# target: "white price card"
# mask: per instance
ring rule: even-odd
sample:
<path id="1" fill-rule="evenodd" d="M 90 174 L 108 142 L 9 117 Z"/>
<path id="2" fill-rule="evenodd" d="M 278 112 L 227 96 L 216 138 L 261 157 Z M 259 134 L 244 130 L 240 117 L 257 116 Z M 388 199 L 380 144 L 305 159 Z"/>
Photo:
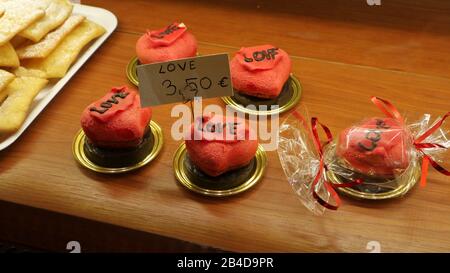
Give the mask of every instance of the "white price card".
<path id="1" fill-rule="evenodd" d="M 136 68 L 139 80 L 139 88 L 142 108 L 143 107 L 180 102 L 185 102 L 191 100 L 195 97 L 209 98 L 227 96 L 233 96 L 233 89 L 231 81 L 228 54 L 214 54 L 159 63 L 140 65 Z"/>

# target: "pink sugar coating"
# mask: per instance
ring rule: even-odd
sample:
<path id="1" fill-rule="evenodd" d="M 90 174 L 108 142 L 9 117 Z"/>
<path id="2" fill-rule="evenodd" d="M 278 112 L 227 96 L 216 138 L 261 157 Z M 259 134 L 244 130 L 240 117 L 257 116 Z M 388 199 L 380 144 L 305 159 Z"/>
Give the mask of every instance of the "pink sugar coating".
<path id="1" fill-rule="evenodd" d="M 136 53 L 140 62 L 143 64 L 147 64 L 151 63 L 162 62 L 190 57 L 194 57 L 197 53 L 197 41 L 195 37 L 190 32 L 186 32 L 168 46 L 152 47 L 149 36 L 145 34 L 140 37 L 136 44 Z"/>
<path id="2" fill-rule="evenodd" d="M 262 98 L 276 98 L 282 90 L 283 86 L 289 77 L 292 65 L 289 55 L 283 50 L 279 48 L 277 58 L 281 58 L 281 59 L 272 70 L 258 70 L 250 71 L 242 65 L 238 59 L 242 57 L 241 55 L 237 55 L 231 60 L 230 65 L 231 75 L 234 89 L 244 94 Z"/>
<path id="3" fill-rule="evenodd" d="M 92 115 L 90 109 L 94 103 L 85 108 L 82 114 L 81 123 L 83 130 L 89 140 L 95 145 L 102 147 L 116 148 L 133 147 L 139 145 L 142 140 L 144 134 L 152 115 L 152 111 L 151 108 L 141 108 L 139 94 L 136 94 L 133 103 L 126 109 L 116 112 L 107 122 L 103 122 Z M 128 92 L 137 92 L 131 89 L 128 89 Z M 110 92 L 110 96 L 114 94 L 114 92 Z"/>
<path id="4" fill-rule="evenodd" d="M 258 140 L 251 140 L 247 138 L 243 140 L 229 142 L 200 140 L 187 140 L 185 141 L 188 154 L 190 158 L 194 163 L 194 164 L 207 174 L 211 176 L 218 176 L 228 171 L 242 167 L 248 164 L 255 155 L 258 145 Z M 191 125 L 191 135 L 192 137 L 196 129 L 194 124 Z M 246 122 L 247 130 L 251 130 Z M 252 134 L 246 133 L 247 136 Z M 217 118 L 218 116 L 213 117 Z"/>

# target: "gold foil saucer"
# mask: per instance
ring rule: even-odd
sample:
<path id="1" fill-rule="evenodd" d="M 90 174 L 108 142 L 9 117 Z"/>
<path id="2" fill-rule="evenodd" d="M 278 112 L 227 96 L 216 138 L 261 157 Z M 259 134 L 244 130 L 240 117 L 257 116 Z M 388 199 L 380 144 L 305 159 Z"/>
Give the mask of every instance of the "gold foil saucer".
<path id="1" fill-rule="evenodd" d="M 287 111 L 295 106 L 299 101 L 301 97 L 302 91 L 302 87 L 298 79 L 297 79 L 292 73 L 286 82 L 283 87 L 283 89 L 278 97 L 274 99 L 262 99 L 250 96 L 245 95 L 235 91 L 233 96 L 222 97 L 222 99 L 226 104 L 239 111 L 252 115 L 267 115 L 280 114 Z M 258 110 L 259 106 L 263 106 L 266 105 L 268 110 Z M 256 106 L 256 109 L 249 109 L 245 107 L 249 105 L 253 105 Z M 275 109 L 271 109 L 271 105 L 278 105 L 279 107 Z"/>
<path id="2" fill-rule="evenodd" d="M 265 151 L 260 144 L 255 155 L 255 156 L 248 165 L 237 170 L 230 171 L 217 177 L 211 177 L 206 175 L 197 168 L 188 157 L 185 143 L 182 143 L 175 153 L 173 161 L 173 166 L 176 178 L 183 186 L 192 191 L 203 195 L 215 197 L 222 197 L 234 195 L 246 191 L 258 183 L 264 174 L 267 162 L 267 156 Z"/>
<path id="3" fill-rule="evenodd" d="M 421 164 L 420 160 L 412 160 L 408 168 L 400 175 L 394 179 L 391 180 L 387 179 L 376 178 L 368 176 L 358 175 L 358 178 L 362 178 L 364 182 L 362 184 L 351 187 L 337 187 L 337 190 L 341 193 L 354 198 L 369 200 L 380 200 L 396 198 L 403 196 L 415 185 L 420 178 L 421 174 Z M 348 183 L 345 178 L 329 169 L 326 173 L 327 177 L 331 183 L 336 184 Z M 325 157 L 334 157 L 335 145 L 326 145 L 330 147 L 325 148 Z"/>
<path id="4" fill-rule="evenodd" d="M 137 74 L 137 65 L 139 65 L 140 64 L 138 59 L 139 58 L 135 57 L 131 59 L 126 68 L 126 73 L 129 80 L 132 83 L 136 86 L 139 86 L 139 82 Z"/>
<path id="5" fill-rule="evenodd" d="M 153 140 L 153 144 L 150 149 L 148 155 L 142 160 L 136 164 L 128 166 L 118 167 L 106 167 L 100 166 L 91 161 L 86 155 L 85 150 L 85 143 L 86 137 L 83 131 L 84 130 L 80 130 L 74 139 L 72 147 L 74 157 L 78 163 L 87 168 L 93 171 L 100 173 L 108 173 L 106 174 L 121 173 L 128 172 L 142 167 L 152 161 L 160 152 L 162 148 L 163 144 L 163 139 L 162 130 L 160 126 L 154 121 L 150 121 L 149 125 L 151 133 Z"/>

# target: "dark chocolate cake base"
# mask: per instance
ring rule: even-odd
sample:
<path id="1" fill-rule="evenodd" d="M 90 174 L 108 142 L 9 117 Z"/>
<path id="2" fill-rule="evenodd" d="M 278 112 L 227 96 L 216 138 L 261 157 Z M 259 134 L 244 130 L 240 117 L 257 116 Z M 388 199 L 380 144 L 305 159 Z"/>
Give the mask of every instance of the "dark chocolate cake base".
<path id="1" fill-rule="evenodd" d="M 137 147 L 129 148 L 104 148 L 93 145 L 87 138 L 84 144 L 84 150 L 85 154 L 90 161 L 99 166 L 103 167 L 114 168 L 118 168 L 123 167 L 132 166 L 137 164 L 147 157 L 151 150 L 154 144 L 154 138 L 150 128 L 147 128 L 142 141 Z"/>
<path id="2" fill-rule="evenodd" d="M 390 177 L 375 177 L 366 175 L 359 173 L 354 173 L 351 178 L 351 181 L 340 175 L 335 175 L 339 180 L 344 183 L 350 183 L 358 179 L 362 179 L 363 183 L 356 185 L 351 188 L 357 191 L 365 193 L 378 194 L 389 192 L 398 187 L 398 184 L 394 177 L 388 178 Z"/>
<path id="3" fill-rule="evenodd" d="M 247 165 L 237 169 L 229 171 L 225 173 L 215 177 L 210 176 L 201 171 L 191 160 L 187 154 L 184 161 L 185 167 L 189 180 L 194 184 L 202 188 L 210 190 L 227 190 L 232 189 L 241 185 L 248 181 L 252 176 L 256 169 L 257 162 L 254 157 Z"/>
<path id="4" fill-rule="evenodd" d="M 293 95 L 294 91 L 291 82 L 292 80 L 290 76 L 283 86 L 282 90 L 277 98 L 270 99 L 266 99 L 248 95 L 242 93 L 238 90 L 235 90 L 232 98 L 238 103 L 245 107 L 249 105 L 254 105 L 258 108 L 260 106 L 267 106 L 267 110 L 270 110 L 272 105 L 279 105 L 280 107 L 287 104 L 291 99 Z"/>

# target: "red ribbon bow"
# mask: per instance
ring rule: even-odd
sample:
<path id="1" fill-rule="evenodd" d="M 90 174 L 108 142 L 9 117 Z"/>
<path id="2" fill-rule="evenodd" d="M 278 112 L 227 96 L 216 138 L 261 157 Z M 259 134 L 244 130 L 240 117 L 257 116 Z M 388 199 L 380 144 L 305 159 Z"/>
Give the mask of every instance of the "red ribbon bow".
<path id="1" fill-rule="evenodd" d="M 326 126 L 319 122 L 317 118 L 313 117 L 311 120 L 311 129 L 313 137 L 314 144 L 318 153 L 319 157 L 319 167 L 317 172 L 311 185 L 311 189 L 313 196 L 317 201 L 321 205 L 326 208 L 332 210 L 337 210 L 341 204 L 341 200 L 338 194 L 336 193 L 335 188 L 344 187 L 352 187 L 359 184 L 363 183 L 363 179 L 357 179 L 354 181 L 347 183 L 336 184 L 332 183 L 327 180 L 323 181 L 325 188 L 335 202 L 335 205 L 331 204 L 320 197 L 316 190 L 316 187 L 323 175 L 327 168 L 324 162 L 323 146 L 320 140 L 318 129 L 318 124 L 323 130 L 327 138 L 324 145 L 331 143 L 333 139 L 330 129 Z M 297 111 L 293 111 L 293 115 L 302 122 L 302 124 L 307 130 L 307 123 L 303 117 Z"/>
<path id="2" fill-rule="evenodd" d="M 425 188 L 426 184 L 426 180 L 428 173 L 428 167 L 430 163 L 435 169 L 446 176 L 450 176 L 450 172 L 433 160 L 430 156 L 425 153 L 424 149 L 431 148 L 441 148 L 445 149 L 448 148 L 436 143 L 422 143 L 427 137 L 434 133 L 437 129 L 441 127 L 444 122 L 446 118 L 450 116 L 450 112 L 447 112 L 440 120 L 425 132 L 414 140 L 414 145 L 417 150 L 422 154 L 423 158 L 422 166 L 421 171 L 421 177 L 420 186 Z M 388 101 L 374 96 L 371 99 L 374 104 L 388 117 L 393 118 L 400 122 L 402 124 L 404 124 L 404 121 L 401 115 L 394 105 Z"/>

